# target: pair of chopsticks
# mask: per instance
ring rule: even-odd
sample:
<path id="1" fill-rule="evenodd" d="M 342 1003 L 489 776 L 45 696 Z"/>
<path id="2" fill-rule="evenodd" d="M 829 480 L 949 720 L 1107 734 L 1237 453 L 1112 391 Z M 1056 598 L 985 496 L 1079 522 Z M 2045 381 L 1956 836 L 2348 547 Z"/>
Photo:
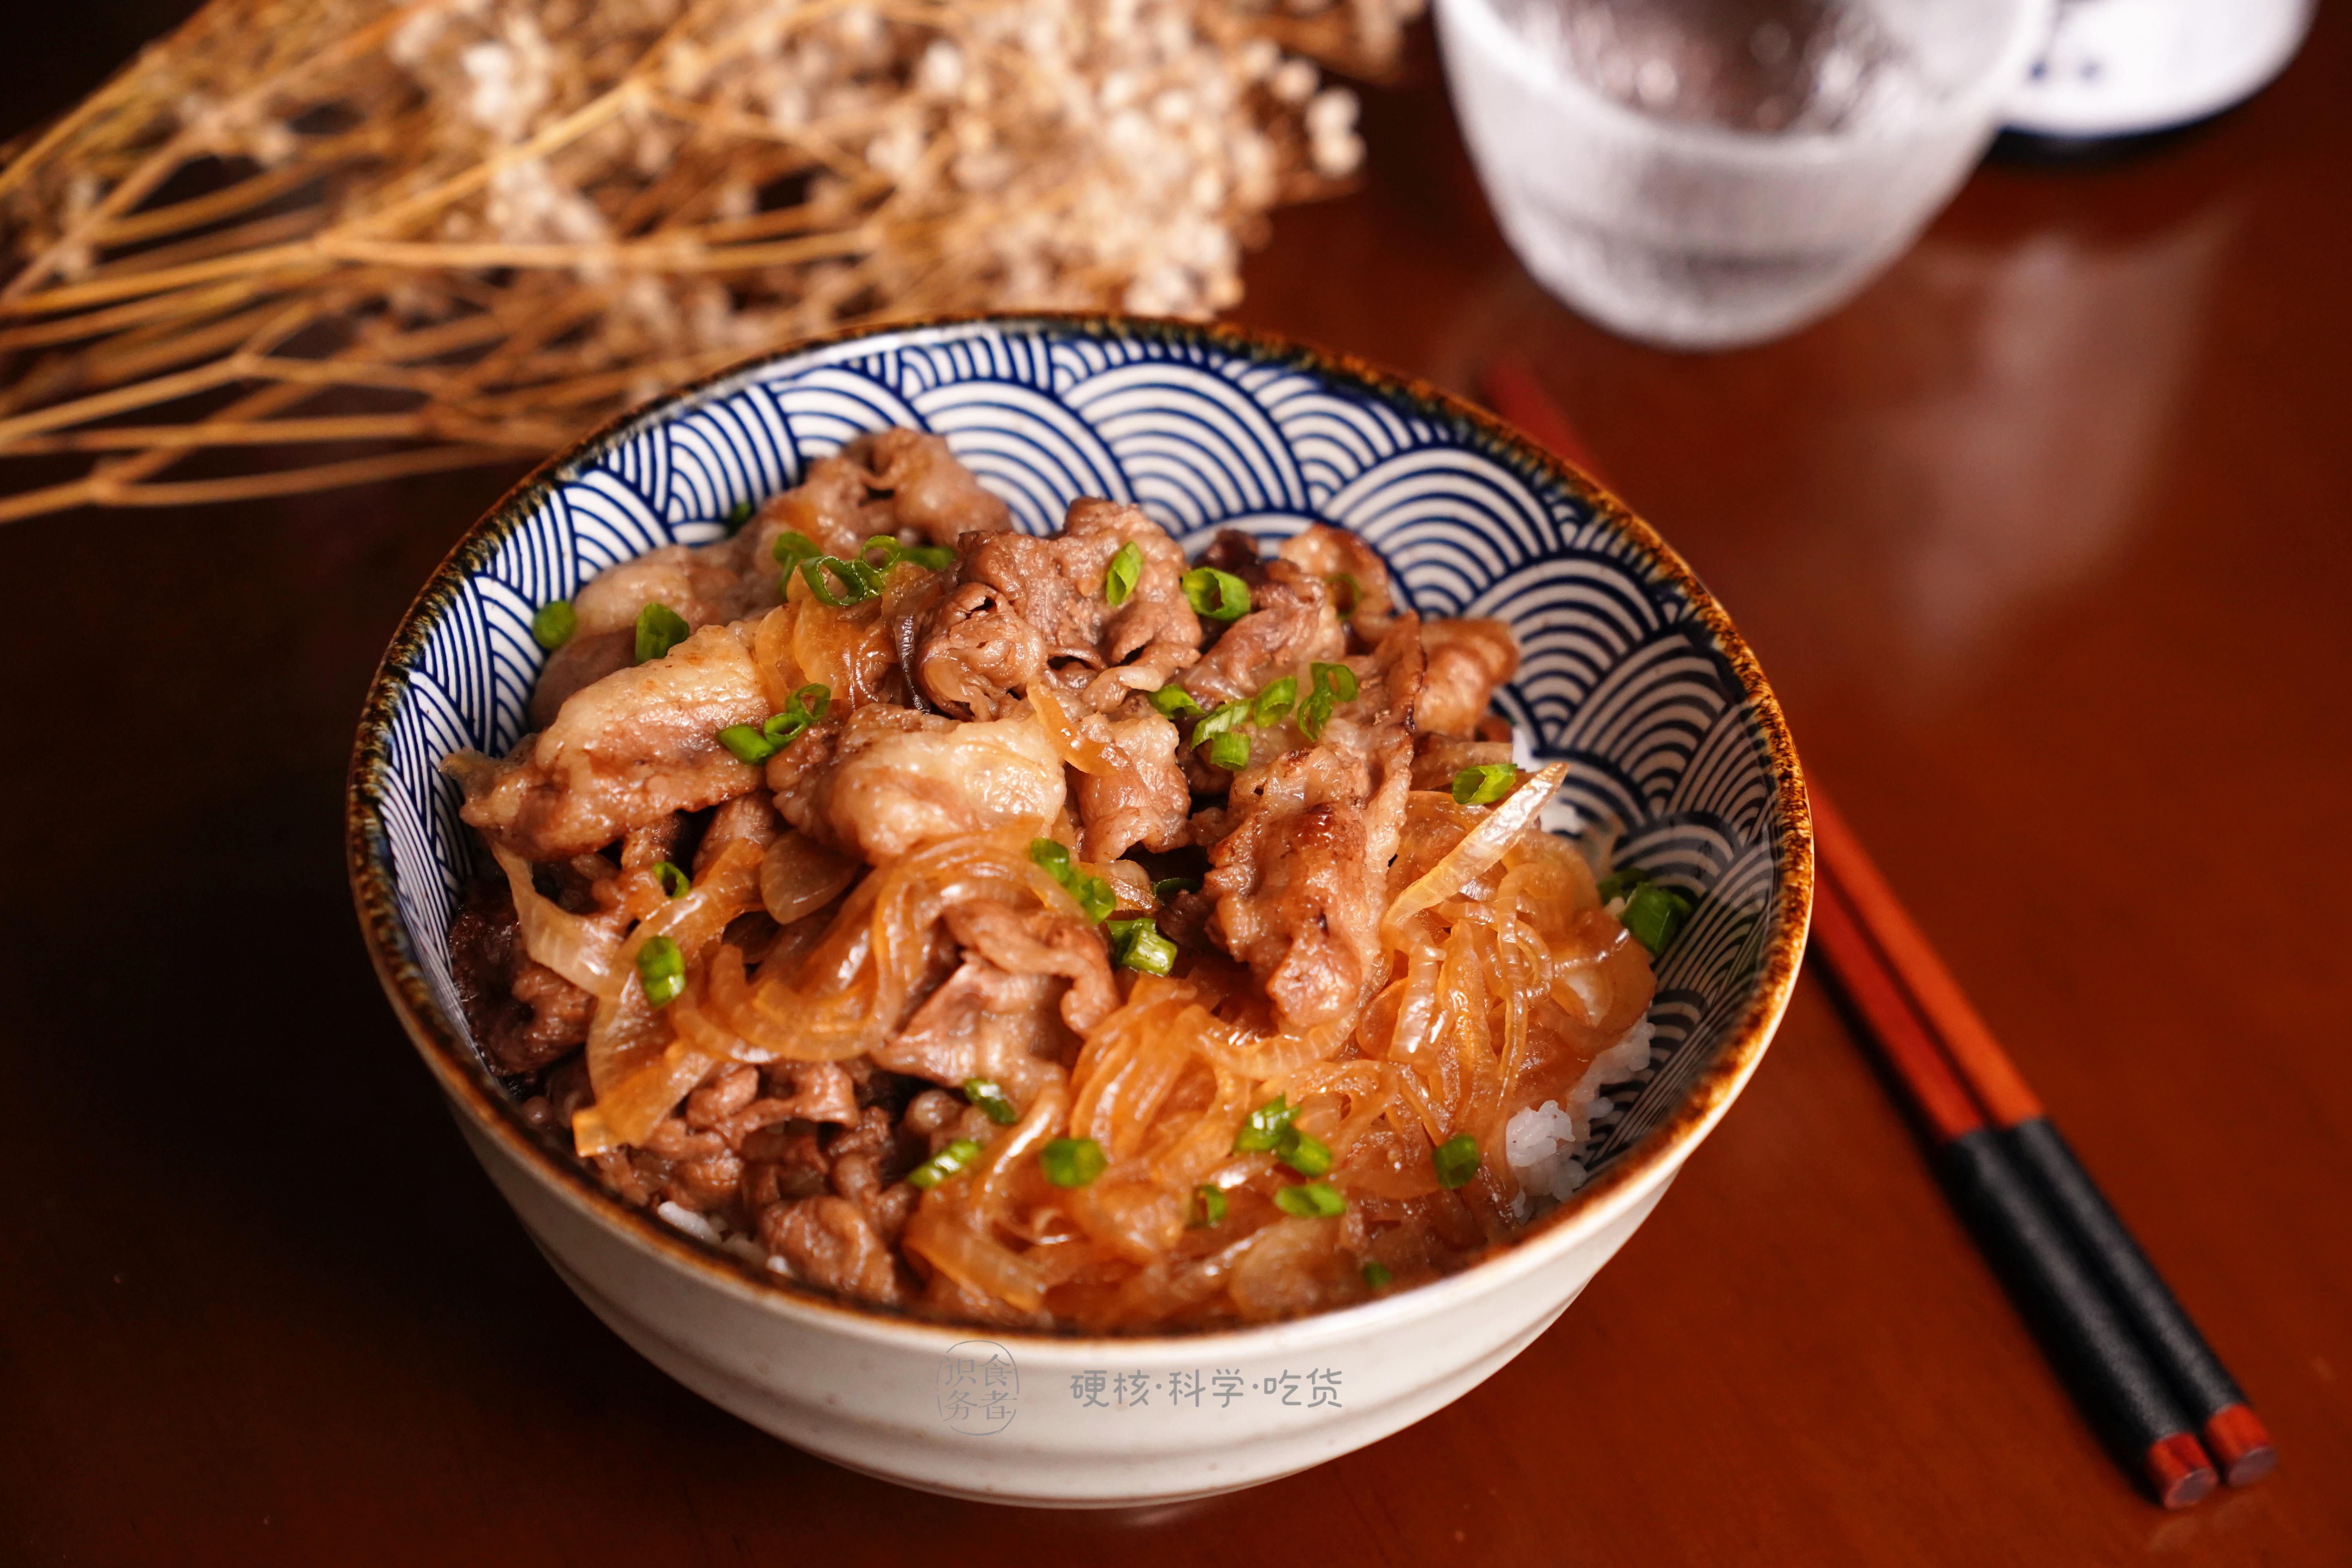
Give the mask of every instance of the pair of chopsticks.
<path id="1" fill-rule="evenodd" d="M 2209 1494 L 2221 1479 L 2235 1486 L 2255 1482 L 2275 1468 L 2276 1451 L 2259 1419 L 1839 815 L 1816 784 L 1811 793 L 1819 870 L 1811 935 L 1884 1062 L 1932 1137 L 1952 1199 L 2031 1318 L 2095 1426 L 2124 1455 L 2164 1507 L 2185 1508 Z M 1591 454 L 1525 364 L 1507 358 L 1489 366 L 1481 388 L 1487 403 L 1538 441 L 1592 473 Z"/>
<path id="2" fill-rule="evenodd" d="M 1951 1195 L 2011 1282 L 2094 1418 L 2167 1508 L 2187 1507 L 2212 1491 L 2218 1479 L 2248 1485 L 2274 1468 L 2276 1453 L 2262 1423 L 1818 785 L 1811 795 L 1820 869 L 1812 929 L 1846 998 L 1869 1029 L 1878 1051 L 1935 1138 Z"/>

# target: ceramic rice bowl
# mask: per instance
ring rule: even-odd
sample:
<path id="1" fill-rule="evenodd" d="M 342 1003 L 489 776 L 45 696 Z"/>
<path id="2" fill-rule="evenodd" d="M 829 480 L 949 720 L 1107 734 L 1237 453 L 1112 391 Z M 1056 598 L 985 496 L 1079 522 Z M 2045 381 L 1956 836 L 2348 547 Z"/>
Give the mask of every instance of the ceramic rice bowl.
<path id="1" fill-rule="evenodd" d="M 1193 1498 L 1271 1479 L 1367 1445 L 1441 1407 L 1498 1370 L 1556 1319 L 1639 1225 L 1757 1067 L 1793 984 L 1810 904 L 1811 849 L 1798 764 L 1770 691 L 1727 616 L 1664 543 L 1594 485 L 1493 419 L 1437 392 L 1318 352 L 1224 328 L 1086 317 L 1005 317 L 862 331 L 754 363 L 662 399 L 545 465 L 468 532 L 411 607 L 372 688 L 353 760 L 348 816 L 350 866 L 364 936 L 388 994 L 475 1152 L 562 1278 L 631 1346 L 712 1402 L 806 1451 L 912 1487 L 992 1500 L 1098 1507 Z M 1619 855 L 1693 900 L 1696 912 L 1660 959 L 1649 1065 L 1612 1089 L 1583 1159 L 1591 1179 L 1520 1239 L 1456 1276 L 1324 1315 L 1227 1331 L 1105 1338 L 952 1326 L 831 1297 L 622 1204 L 520 1117 L 515 1098 L 470 1044 L 446 961 L 446 932 L 477 856 L 438 760 L 462 745 L 501 755 L 517 741 L 542 654 L 530 633 L 534 608 L 647 549 L 721 538 L 730 511 L 797 484 L 805 466 L 862 432 L 899 424 L 938 432 L 1030 532 L 1052 531 L 1077 496 L 1135 501 L 1193 551 L 1223 526 L 1275 540 L 1319 520 L 1358 531 L 1386 558 L 1407 602 L 1425 615 L 1499 616 L 1515 626 L 1525 663 L 1497 700 L 1536 755 L 1573 763 L 1548 825 L 1622 829 Z"/>

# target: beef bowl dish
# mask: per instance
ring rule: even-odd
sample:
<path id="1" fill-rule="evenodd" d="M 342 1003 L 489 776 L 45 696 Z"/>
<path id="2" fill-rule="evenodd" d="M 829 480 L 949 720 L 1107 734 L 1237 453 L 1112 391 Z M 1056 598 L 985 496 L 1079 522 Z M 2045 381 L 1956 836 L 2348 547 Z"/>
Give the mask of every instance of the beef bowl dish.
<path id="1" fill-rule="evenodd" d="M 388 990 L 488 1171 L 567 1281 L 634 1346 L 724 1407 L 836 1461 L 931 1489 L 1011 1500 L 1103 1504 L 1200 1495 L 1281 1475 L 1390 1432 L 1475 1384 L 1547 1325 L 1644 1215 L 1755 1065 L 1786 998 L 1811 881 L 1801 781 L 1769 692 L 1720 610 L 1655 538 L 1573 473 L 1439 394 L 1223 329 L 1027 317 L 872 331 L 754 364 L 661 402 L 541 470 L 467 538 L 412 610 L 373 693 L 353 768 L 351 851 L 362 924 Z"/>

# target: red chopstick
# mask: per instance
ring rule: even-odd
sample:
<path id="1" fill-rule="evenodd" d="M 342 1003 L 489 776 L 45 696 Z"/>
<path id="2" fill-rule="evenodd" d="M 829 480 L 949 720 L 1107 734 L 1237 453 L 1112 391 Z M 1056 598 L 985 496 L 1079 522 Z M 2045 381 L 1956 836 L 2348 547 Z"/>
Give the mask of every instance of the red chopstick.
<path id="1" fill-rule="evenodd" d="M 2168 1508 L 2188 1507 L 2214 1489 L 2217 1475 L 2165 1382 L 2114 1308 L 2095 1277 L 1978 1109 L 1895 976 L 1885 966 L 1835 878 L 1823 878 L 1816 889 L 1812 932 L 1886 1065 L 1934 1137 L 1950 1195 L 2042 1333 L 2046 1344 L 2103 1434 L 2130 1458 L 2157 1498 Z"/>
<path id="2" fill-rule="evenodd" d="M 1872 945 L 1925 1021 L 1969 1092 L 1990 1116 L 2014 1160 L 2033 1174 L 2047 1205 L 2058 1215 L 2120 1311 L 2166 1376 L 2231 1486 L 2249 1485 L 2276 1468 L 2276 1449 L 2245 1397 L 2113 1209 L 1949 973 L 1817 783 L 1811 791 L 1816 845 L 1825 879 L 1837 886 L 1866 930 Z"/>
<path id="3" fill-rule="evenodd" d="M 2242 1395 L 2113 1211 L 1939 959 L 1816 785 L 1812 800 L 1822 872 L 1815 910 L 1814 935 L 1892 1072 L 1936 1140 L 1955 1197 L 2011 1279 L 2106 1434 L 2133 1455 L 2141 1474 L 2167 1507 L 2185 1506 L 2210 1492 L 2216 1476 L 2188 1422 L 2193 1415 L 2232 1486 L 2250 1483 L 2275 1468 L 2275 1448 Z M 1523 361 L 1506 357 L 1488 365 L 1480 390 L 1492 407 L 1598 479 L 1590 450 Z"/>

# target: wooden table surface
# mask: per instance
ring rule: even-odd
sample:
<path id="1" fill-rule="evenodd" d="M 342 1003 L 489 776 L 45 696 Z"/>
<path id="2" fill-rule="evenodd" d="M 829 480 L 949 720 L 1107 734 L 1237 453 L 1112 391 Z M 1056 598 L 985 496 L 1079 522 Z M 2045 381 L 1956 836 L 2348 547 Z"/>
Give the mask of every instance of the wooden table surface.
<path id="1" fill-rule="evenodd" d="M 0 529 L 16 673 L 0 686 L 6 994 L 0 1071 L 0 1560 L 12 1563 L 2352 1563 L 2352 19 L 2335 7 L 2276 88 L 2217 124 L 2095 168 L 1990 164 L 1895 271 L 1836 319 L 1774 347 L 1707 358 L 1619 342 L 1544 297 L 1499 243 L 1453 132 L 1424 37 L 1406 84 L 1369 96 L 1370 184 L 1355 196 L 1280 216 L 1239 315 L 1467 389 L 1497 351 L 1528 355 L 1616 483 L 1717 590 L 1760 653 L 1806 753 L 2272 1426 L 2284 1460 L 2273 1480 L 2173 1516 L 2145 1503 L 2096 1447 L 1939 1197 L 1916 1143 L 1823 990 L 1809 976 L 1754 1083 L 1650 1222 L 1557 1326 L 1485 1386 L 1408 1432 L 1307 1474 L 1231 1498 L 1139 1513 L 1017 1513 L 901 1491 L 804 1457 L 688 1394 L 602 1329 L 539 1258 L 465 1149 L 374 985 L 341 871 L 341 774 L 364 681 L 412 591 L 506 479 L 487 472 L 206 511 L 57 516 Z M 80 50 L 16 54 L 8 116 L 61 104 L 169 5 L 60 11 Z"/>

